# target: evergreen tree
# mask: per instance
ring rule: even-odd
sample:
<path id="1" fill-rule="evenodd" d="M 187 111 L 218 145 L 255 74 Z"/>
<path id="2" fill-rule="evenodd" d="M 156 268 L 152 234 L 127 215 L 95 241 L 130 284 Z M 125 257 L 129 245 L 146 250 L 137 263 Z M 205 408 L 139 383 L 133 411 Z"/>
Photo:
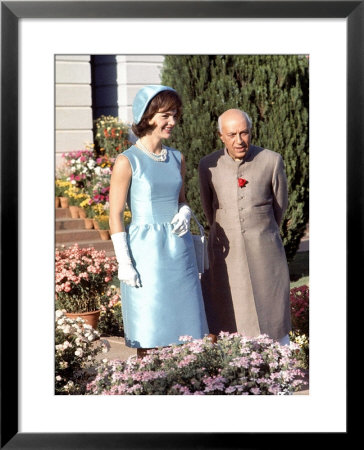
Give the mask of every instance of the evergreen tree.
<path id="1" fill-rule="evenodd" d="M 283 156 L 288 182 L 289 205 L 281 227 L 283 241 L 288 259 L 292 259 L 296 252 L 308 220 L 308 59 L 303 55 L 204 55 L 182 56 L 166 56 L 162 76 L 162 83 L 174 87 L 181 96 L 183 103 L 183 114 L 179 126 L 175 129 L 169 144 L 182 151 L 186 157 L 187 166 L 186 183 L 186 194 L 192 208 L 207 229 L 200 201 L 198 181 L 198 163 L 202 157 L 222 147 L 217 131 L 217 118 L 228 108 L 238 108 L 246 111 L 253 120 L 252 143 L 278 152 Z"/>

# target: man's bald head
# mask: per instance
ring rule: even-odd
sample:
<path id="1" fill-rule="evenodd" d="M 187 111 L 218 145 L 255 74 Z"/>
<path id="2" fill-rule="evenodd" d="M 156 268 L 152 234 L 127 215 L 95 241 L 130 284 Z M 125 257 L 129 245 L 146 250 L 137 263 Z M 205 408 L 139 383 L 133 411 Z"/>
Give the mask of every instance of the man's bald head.
<path id="1" fill-rule="evenodd" d="M 249 149 L 251 133 L 251 120 L 245 112 L 238 109 L 229 109 L 220 115 L 218 123 L 219 127 L 219 132 L 220 138 L 224 144 L 227 151 L 231 158 L 235 160 L 242 160 L 246 155 Z"/>
<path id="2" fill-rule="evenodd" d="M 222 124 L 225 120 L 228 121 L 237 117 L 243 116 L 247 122 L 249 126 L 250 131 L 252 127 L 252 122 L 250 117 L 249 116 L 246 112 L 239 109 L 231 109 L 227 110 L 218 117 L 218 130 L 221 134 Z"/>

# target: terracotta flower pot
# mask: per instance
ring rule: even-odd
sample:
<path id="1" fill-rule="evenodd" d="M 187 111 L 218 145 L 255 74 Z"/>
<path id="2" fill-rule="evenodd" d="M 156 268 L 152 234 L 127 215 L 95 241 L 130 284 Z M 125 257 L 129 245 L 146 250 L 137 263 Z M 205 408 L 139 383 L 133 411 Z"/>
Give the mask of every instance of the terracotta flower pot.
<path id="1" fill-rule="evenodd" d="M 86 218 L 84 219 L 85 229 L 93 229 L 94 227 L 93 219 L 91 218 Z"/>
<path id="2" fill-rule="evenodd" d="M 83 219 L 87 218 L 86 217 L 86 212 L 82 207 L 78 207 L 79 209 L 79 217 Z"/>
<path id="3" fill-rule="evenodd" d="M 71 215 L 71 217 L 75 219 L 75 218 L 79 218 L 79 207 L 74 205 L 70 205 L 69 207 Z"/>
<path id="4" fill-rule="evenodd" d="M 55 200 L 55 208 L 59 208 L 60 206 L 60 197 L 57 197 L 56 195 Z"/>
<path id="5" fill-rule="evenodd" d="M 85 320 L 86 323 L 90 325 L 95 329 L 97 328 L 98 323 L 100 314 L 100 310 L 95 310 L 97 311 L 93 311 L 84 313 L 65 313 L 66 316 L 73 319 L 79 317 Z"/>
<path id="6" fill-rule="evenodd" d="M 110 235 L 109 230 L 98 230 L 101 238 L 103 240 L 110 240 Z"/>
<path id="7" fill-rule="evenodd" d="M 69 206 L 69 201 L 67 197 L 60 197 L 60 200 L 61 208 L 68 208 Z"/>
<path id="8" fill-rule="evenodd" d="M 94 219 L 93 220 L 93 224 L 95 229 L 98 230 L 99 230 L 99 226 L 98 222 Z"/>

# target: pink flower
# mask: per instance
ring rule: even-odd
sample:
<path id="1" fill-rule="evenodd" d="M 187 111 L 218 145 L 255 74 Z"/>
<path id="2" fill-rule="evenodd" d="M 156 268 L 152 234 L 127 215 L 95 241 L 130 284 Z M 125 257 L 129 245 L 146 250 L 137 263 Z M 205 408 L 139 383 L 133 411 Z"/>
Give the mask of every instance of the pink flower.
<path id="1" fill-rule="evenodd" d="M 252 394 L 257 395 L 259 395 L 261 392 L 259 388 L 252 388 L 251 387 L 250 392 L 252 392 Z"/>
<path id="2" fill-rule="evenodd" d="M 179 341 L 184 342 L 189 342 L 193 340 L 193 337 L 188 335 L 184 335 L 186 336 L 181 336 L 179 337 Z"/>

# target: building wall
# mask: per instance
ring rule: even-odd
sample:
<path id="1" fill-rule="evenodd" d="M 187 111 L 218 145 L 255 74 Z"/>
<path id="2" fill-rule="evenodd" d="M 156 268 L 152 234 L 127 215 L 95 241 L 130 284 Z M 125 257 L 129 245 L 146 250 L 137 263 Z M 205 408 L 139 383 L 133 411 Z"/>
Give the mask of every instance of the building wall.
<path id="1" fill-rule="evenodd" d="M 136 93 L 145 84 L 160 84 L 164 56 L 158 55 L 57 55 L 55 62 L 55 91 L 56 123 L 55 138 L 56 166 L 61 162 L 61 153 L 84 149 L 86 144 L 93 143 L 93 120 L 102 114 L 118 116 L 124 123 L 132 124 L 132 103 Z"/>
<path id="2" fill-rule="evenodd" d="M 132 102 L 138 90 L 143 86 L 149 84 L 161 84 L 161 72 L 164 60 L 164 56 L 160 55 L 116 55 L 117 69 L 118 95 L 118 116 L 124 123 L 132 124 Z"/>
<path id="3" fill-rule="evenodd" d="M 93 143 L 92 126 L 92 106 L 91 83 L 90 55 L 57 55 L 55 62 L 55 138 L 56 164 L 58 165 L 62 153 L 70 151 L 84 149 L 87 143 Z"/>

